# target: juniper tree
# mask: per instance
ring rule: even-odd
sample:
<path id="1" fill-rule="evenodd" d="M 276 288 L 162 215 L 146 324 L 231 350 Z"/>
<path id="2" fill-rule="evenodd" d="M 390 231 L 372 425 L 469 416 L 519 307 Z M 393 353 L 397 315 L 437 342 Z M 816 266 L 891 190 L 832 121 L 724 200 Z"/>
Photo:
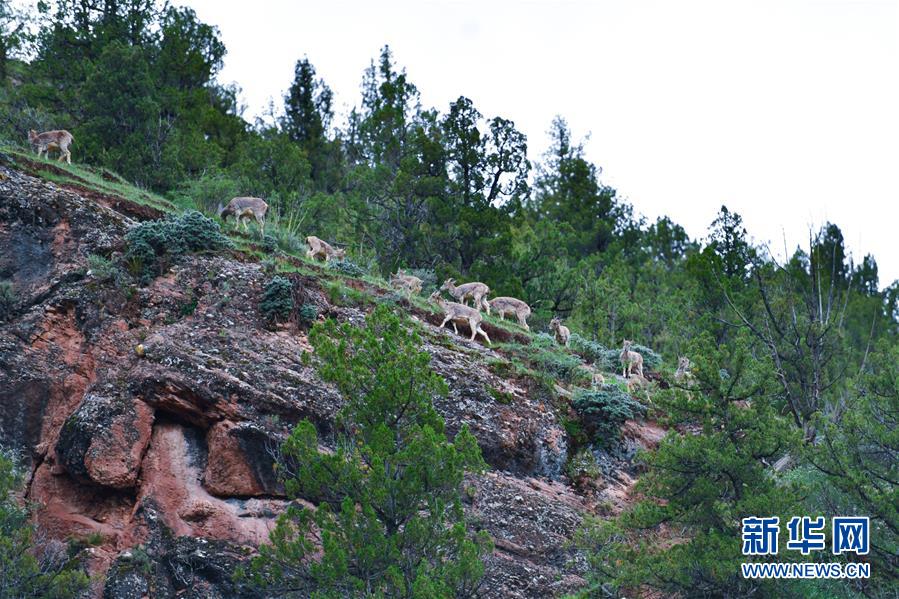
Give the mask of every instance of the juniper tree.
<path id="1" fill-rule="evenodd" d="M 309 336 L 322 379 L 334 383 L 347 401 L 336 421 L 336 442 L 332 451 L 320 452 L 321 441 L 312 422 L 302 421 L 282 446 L 284 483 L 289 496 L 315 502 L 315 510 L 295 505 L 279 518 L 268 545 L 263 545 L 249 572 L 256 584 L 283 595 L 325 598 L 366 597 L 429 598 L 473 597 L 484 569 L 479 557 L 490 547 L 486 533 L 472 535 L 467 531 L 461 504 L 461 487 L 465 471 L 480 471 L 486 468 L 473 435 L 464 427 L 448 442 L 443 419 L 436 413 L 431 400 L 447 391 L 444 381 L 430 369 L 430 355 L 418 349 L 422 342 L 417 332 L 383 306 L 369 315 L 364 328 L 330 322 L 315 325 Z"/>

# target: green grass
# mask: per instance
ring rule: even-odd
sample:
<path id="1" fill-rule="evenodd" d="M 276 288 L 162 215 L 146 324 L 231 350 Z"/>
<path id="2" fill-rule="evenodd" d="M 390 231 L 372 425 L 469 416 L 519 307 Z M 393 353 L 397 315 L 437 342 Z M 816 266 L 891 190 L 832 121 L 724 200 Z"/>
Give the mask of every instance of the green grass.
<path id="1" fill-rule="evenodd" d="M 86 188 L 92 191 L 106 195 L 113 195 L 137 204 L 149 206 L 165 212 L 180 212 L 179 207 L 163 197 L 151 191 L 139 188 L 127 182 L 119 175 L 107 169 L 92 167 L 75 163 L 69 165 L 55 159 L 39 158 L 33 153 L 16 146 L 0 146 L 0 151 L 8 155 L 14 160 L 29 161 L 19 165 L 21 169 L 38 176 L 43 179 L 62 185 L 68 184 Z"/>

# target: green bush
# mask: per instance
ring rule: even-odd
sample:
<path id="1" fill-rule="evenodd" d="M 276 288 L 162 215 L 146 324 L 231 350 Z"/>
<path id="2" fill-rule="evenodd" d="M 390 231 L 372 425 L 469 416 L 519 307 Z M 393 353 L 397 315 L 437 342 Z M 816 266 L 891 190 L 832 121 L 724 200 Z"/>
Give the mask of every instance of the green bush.
<path id="1" fill-rule="evenodd" d="M 55 546 L 51 543 L 41 545 L 35 537 L 35 529 L 28 510 L 20 505 L 17 498 L 23 485 L 23 472 L 16 465 L 16 460 L 6 451 L 0 449 L 0 597 L 35 597 L 58 599 L 65 599 L 77 597 L 88 588 L 89 578 L 80 568 L 76 560 L 69 557 L 64 546 Z"/>
<path id="2" fill-rule="evenodd" d="M 126 247 L 124 259 L 130 271 L 145 284 L 155 276 L 164 272 L 176 257 L 188 253 L 219 250 L 232 247 L 230 240 L 222 233 L 219 225 L 199 212 L 190 210 L 177 217 L 141 223 L 128 231 L 125 237 Z"/>
<path id="3" fill-rule="evenodd" d="M 581 487 L 580 481 L 587 479 L 587 480 L 598 479 L 602 474 L 602 470 L 593 453 L 588 449 L 583 449 L 569 459 L 565 466 L 565 473 L 574 484 Z"/>
<path id="4" fill-rule="evenodd" d="M 303 321 L 309 323 L 314 322 L 318 317 L 319 312 L 317 306 L 313 304 L 304 304 L 300 307 L 299 314 L 299 318 Z"/>
<path id="5" fill-rule="evenodd" d="M 267 320 L 275 322 L 288 320 L 294 308 L 293 293 L 293 287 L 291 282 L 286 278 L 279 276 L 274 276 L 268 283 L 263 293 L 263 297 L 260 303 L 260 310 Z"/>
<path id="6" fill-rule="evenodd" d="M 582 357 L 589 362 L 595 362 L 598 360 L 603 363 L 606 359 L 606 354 L 609 350 L 602 345 L 594 341 L 588 339 L 576 333 L 572 333 L 569 342 L 569 349 Z"/>
<path id="7" fill-rule="evenodd" d="M 586 370 L 583 369 L 581 360 L 577 357 L 570 354 L 557 351 L 545 350 L 540 350 L 531 357 L 531 359 L 536 369 L 550 375 L 556 379 L 571 383 L 582 382 L 588 376 Z"/>
<path id="8" fill-rule="evenodd" d="M 572 406 L 581 419 L 588 434 L 592 436 L 595 442 L 604 445 L 618 437 L 620 427 L 625 421 L 645 414 L 645 407 L 615 385 L 605 385 L 599 390 L 584 390 L 577 393 L 572 402 Z"/>
<path id="9" fill-rule="evenodd" d="M 532 345 L 543 348 L 553 347 L 556 343 L 555 337 L 552 335 L 544 332 L 540 332 L 533 336 L 531 342 Z"/>
<path id="10" fill-rule="evenodd" d="M 367 274 L 365 270 L 353 262 L 347 259 L 341 259 L 329 263 L 329 268 L 340 273 L 351 277 L 358 278 Z"/>
<path id="11" fill-rule="evenodd" d="M 0 322 L 7 320 L 11 315 L 16 299 L 13 287 L 12 282 L 8 281 L 0 281 Z"/>
<path id="12" fill-rule="evenodd" d="M 114 262 L 102 256 L 91 253 L 88 257 L 88 267 L 94 278 L 101 282 L 105 282 L 119 279 L 122 273 Z"/>

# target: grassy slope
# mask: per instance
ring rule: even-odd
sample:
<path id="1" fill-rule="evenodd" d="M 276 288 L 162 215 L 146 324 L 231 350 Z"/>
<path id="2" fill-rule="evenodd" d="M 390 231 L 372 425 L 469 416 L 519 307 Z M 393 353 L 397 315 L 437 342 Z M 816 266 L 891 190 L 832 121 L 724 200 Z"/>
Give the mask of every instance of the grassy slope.
<path id="1" fill-rule="evenodd" d="M 440 321 L 434 316 L 436 309 L 421 296 L 415 296 L 408 302 L 394 291 L 383 277 L 370 273 L 356 279 L 305 258 L 303 240 L 278 227 L 278 223 L 268 223 L 266 239 L 261 238 L 258 228 L 252 226 L 248 234 L 232 223 L 222 227 L 244 258 L 268 262 L 267 267 L 271 272 L 294 272 L 318 278 L 334 303 L 360 305 L 388 302 L 406 305 L 409 311 L 429 320 Z M 173 201 L 155 193 L 130 184 L 117 174 L 106 169 L 79 164 L 68 165 L 54 160 L 41 159 L 20 147 L 0 146 L 0 160 L 28 173 L 94 199 L 139 220 L 162 217 L 191 209 L 208 212 L 183 195 Z M 511 322 L 484 315 L 491 329 L 500 331 L 507 341 L 493 345 L 506 360 L 493 362 L 490 367 L 514 377 L 540 378 L 544 383 L 559 383 L 566 387 L 589 385 L 589 375 L 577 369 L 577 365 L 587 366 L 580 356 L 549 341 L 545 335 L 527 332 Z"/>

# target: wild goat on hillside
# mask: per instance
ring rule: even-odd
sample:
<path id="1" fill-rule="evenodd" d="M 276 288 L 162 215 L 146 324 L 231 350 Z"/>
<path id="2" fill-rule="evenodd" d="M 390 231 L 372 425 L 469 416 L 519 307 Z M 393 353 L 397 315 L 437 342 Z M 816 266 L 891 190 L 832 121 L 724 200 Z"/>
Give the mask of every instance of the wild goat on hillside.
<path id="1" fill-rule="evenodd" d="M 247 221 L 251 219 L 255 220 L 260 226 L 261 235 L 264 236 L 265 217 L 268 209 L 268 205 L 264 200 L 254 197 L 234 197 L 224 208 L 220 203 L 218 207 L 218 215 L 223 221 L 227 221 L 228 217 L 233 216 L 238 224 L 243 224 L 246 233 L 248 230 Z"/>
<path id="2" fill-rule="evenodd" d="M 483 316 L 478 310 L 462 304 L 454 302 L 449 302 L 443 299 L 440 294 L 440 289 L 431 294 L 429 298 L 429 302 L 436 303 L 443 312 L 445 317 L 440 326 L 442 328 L 447 322 L 452 321 L 453 323 L 454 332 L 458 335 L 457 321 L 461 322 L 465 322 L 469 325 L 471 332 L 471 336 L 470 341 L 474 341 L 476 334 L 480 334 L 485 339 L 488 344 L 491 344 L 489 337 L 481 327 Z"/>
<path id="3" fill-rule="evenodd" d="M 488 306 L 498 314 L 502 321 L 506 313 L 511 313 L 515 315 L 520 326 L 529 331 L 529 327 L 526 320 L 531 314 L 531 309 L 526 303 L 518 299 L 510 297 L 498 297 L 487 302 Z M 490 314 L 490 309 L 487 313 Z"/>
<path id="4" fill-rule="evenodd" d="M 692 378 L 692 374 L 690 371 L 691 362 L 686 356 L 680 356 L 678 359 L 678 367 L 674 375 L 675 382 L 681 383 Z"/>
<path id="5" fill-rule="evenodd" d="M 48 159 L 49 157 L 49 150 L 60 150 L 59 162 L 65 158 L 67 164 L 71 164 L 71 154 L 68 148 L 74 141 L 72 134 L 65 130 L 55 130 L 38 133 L 32 129 L 28 135 L 29 141 L 33 149 L 40 159 L 42 153 L 46 153 Z"/>
<path id="6" fill-rule="evenodd" d="M 391 276 L 390 281 L 391 286 L 397 289 L 402 289 L 406 291 L 407 298 L 410 298 L 413 293 L 416 295 L 421 292 L 423 283 L 422 279 L 412 275 L 407 274 L 404 270 L 400 269 L 398 272 Z"/>
<path id="7" fill-rule="evenodd" d="M 314 260 L 323 259 L 326 263 L 332 259 L 341 259 L 345 258 L 346 253 L 344 249 L 337 249 L 331 246 L 330 244 L 315 236 L 308 236 L 305 241 L 309 249 L 306 254 L 306 257 Z"/>
<path id="8" fill-rule="evenodd" d="M 625 339 L 623 342 L 623 348 L 620 356 L 620 360 L 623 365 L 623 374 L 624 378 L 628 378 L 633 371 L 641 377 L 643 377 L 643 357 L 640 353 L 631 350 L 633 342 Z"/>
<path id="9" fill-rule="evenodd" d="M 549 326 L 555 337 L 557 342 L 568 348 L 571 334 L 569 328 L 561 324 L 561 320 L 557 317 L 554 317 L 550 322 Z"/>
<path id="10" fill-rule="evenodd" d="M 470 297 L 474 300 L 474 308 L 479 311 L 483 307 L 489 316 L 490 312 L 490 306 L 485 299 L 490 290 L 486 284 L 478 282 L 471 282 L 456 286 L 454 278 L 448 278 L 440 288 L 440 291 L 446 291 L 458 301 L 461 305 L 467 305 L 467 298 Z"/>

